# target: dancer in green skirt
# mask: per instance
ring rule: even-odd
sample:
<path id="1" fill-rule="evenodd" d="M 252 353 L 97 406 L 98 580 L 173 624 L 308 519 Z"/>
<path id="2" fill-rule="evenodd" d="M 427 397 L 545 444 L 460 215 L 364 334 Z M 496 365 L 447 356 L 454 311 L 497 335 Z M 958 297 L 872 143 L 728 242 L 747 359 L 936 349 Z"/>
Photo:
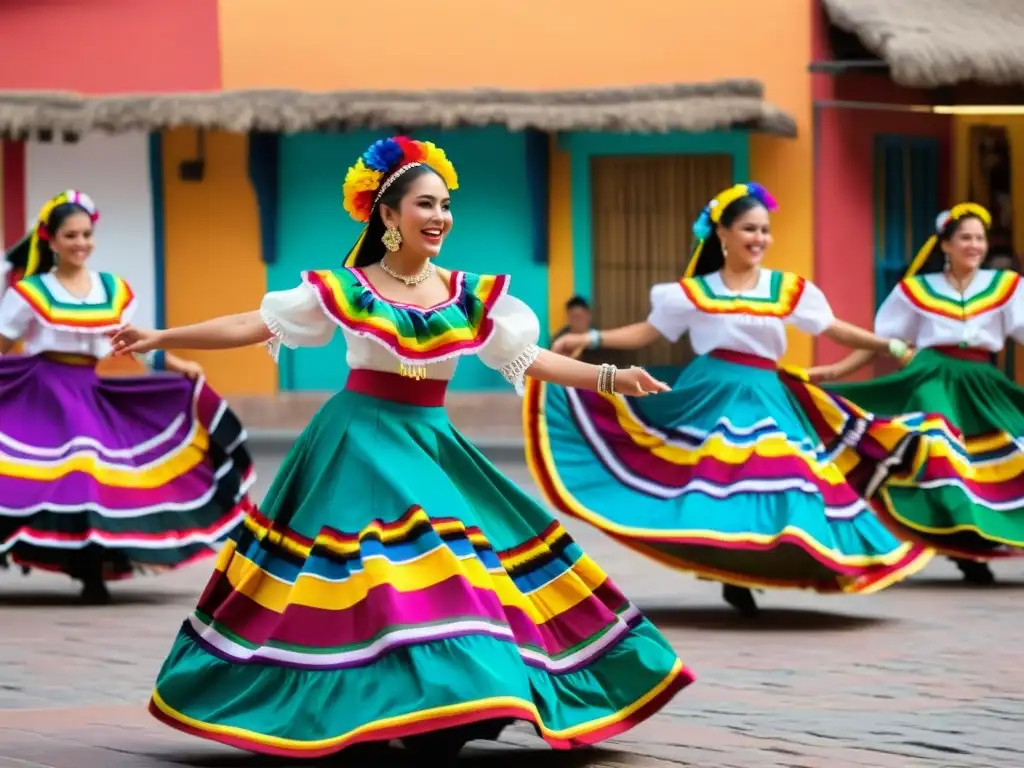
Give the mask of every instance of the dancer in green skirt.
<path id="1" fill-rule="evenodd" d="M 902 371 L 870 381 L 829 386 L 829 390 L 873 412 L 890 415 L 919 413 L 902 418 L 909 425 L 916 420 L 932 443 L 911 474 L 895 478 L 879 493 L 887 516 L 900 531 L 954 558 L 969 583 L 990 584 L 994 578 L 985 560 L 1021 554 L 1024 542 L 1024 392 L 991 363 L 991 355 L 1001 350 L 1008 336 L 1024 343 L 1024 295 L 1016 272 L 980 268 L 986 254 L 990 213 L 978 204 L 962 203 L 939 215 L 936 232 L 920 250 L 906 274 L 879 308 L 875 325 L 877 334 L 902 338 L 921 350 Z M 844 378 L 864 366 L 874 354 L 859 350 L 838 363 L 810 370 L 812 379 L 826 381 Z M 920 416 L 920 412 L 935 412 L 945 417 L 937 419 Z"/>
<path id="2" fill-rule="evenodd" d="M 305 272 L 300 287 L 266 295 L 260 310 L 160 332 L 127 327 L 113 337 L 117 352 L 172 348 L 231 348 L 267 341 L 276 355 L 279 346 L 324 346 L 339 327 L 348 345 L 349 381 L 315 416 L 287 456 L 260 512 L 252 508 L 243 532 L 225 548 L 197 608 L 185 621 L 158 678 L 150 707 L 155 716 L 177 729 L 258 752 L 313 758 L 359 743 L 401 739 L 410 747 L 452 757 L 471 738 L 495 738 L 509 721 L 526 720 L 556 749 L 591 744 L 626 730 L 661 708 L 692 677 L 666 641 L 538 503 L 504 476 L 453 428 L 441 406 L 459 356 L 474 354 L 522 391 L 525 374 L 576 387 L 638 396 L 668 389 L 642 370 L 590 365 L 538 349 L 539 323 L 531 309 L 508 294 L 509 277 L 442 270 L 432 263 L 452 225 L 449 196 L 458 180 L 444 153 L 432 144 L 399 137 L 375 142 L 350 170 L 345 183 L 345 208 L 367 227 L 341 269 Z"/>

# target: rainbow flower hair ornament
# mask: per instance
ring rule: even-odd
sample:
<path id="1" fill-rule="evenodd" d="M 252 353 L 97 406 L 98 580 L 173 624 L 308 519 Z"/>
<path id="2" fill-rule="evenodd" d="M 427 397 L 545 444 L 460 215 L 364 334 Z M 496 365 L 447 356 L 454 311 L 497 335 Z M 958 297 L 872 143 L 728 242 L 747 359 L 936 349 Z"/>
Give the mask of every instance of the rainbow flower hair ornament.
<path id="1" fill-rule="evenodd" d="M 903 279 L 911 277 L 917 273 L 924 265 L 934 248 L 941 234 L 950 223 L 968 217 L 977 217 L 987 231 L 992 226 L 992 218 L 990 212 L 980 204 L 969 202 L 964 202 L 938 214 L 935 224 L 935 232 L 925 242 L 918 251 L 905 274 Z"/>
<path id="2" fill-rule="evenodd" d="M 762 185 L 755 182 L 748 182 L 734 185 L 715 196 L 700 213 L 692 226 L 692 232 L 694 239 L 694 247 L 684 275 L 685 278 L 692 277 L 697 267 L 703 246 L 714 230 L 715 225 L 719 223 L 723 212 L 729 205 L 742 198 L 750 196 L 755 198 L 769 211 L 775 211 L 778 207 L 777 201 Z"/>
<path id="3" fill-rule="evenodd" d="M 75 190 L 67 190 L 51 198 L 41 207 L 31 231 L 26 235 L 28 242 L 28 251 L 22 278 L 35 274 L 39 269 L 42 258 L 41 243 L 50 239 L 50 235 L 47 229 L 48 222 L 55 208 L 66 203 L 77 205 L 87 213 L 94 224 L 99 218 L 99 211 L 93 200 L 85 193 Z"/>
<path id="4" fill-rule="evenodd" d="M 414 140 L 404 136 L 398 136 L 375 141 L 347 172 L 343 186 L 343 207 L 354 220 L 365 224 L 370 221 L 373 209 L 387 188 L 407 170 L 420 165 L 426 165 L 438 174 L 450 190 L 458 189 L 458 178 L 455 169 L 443 150 L 431 142 Z M 351 266 L 366 234 L 365 228 L 345 260 L 345 266 Z"/>

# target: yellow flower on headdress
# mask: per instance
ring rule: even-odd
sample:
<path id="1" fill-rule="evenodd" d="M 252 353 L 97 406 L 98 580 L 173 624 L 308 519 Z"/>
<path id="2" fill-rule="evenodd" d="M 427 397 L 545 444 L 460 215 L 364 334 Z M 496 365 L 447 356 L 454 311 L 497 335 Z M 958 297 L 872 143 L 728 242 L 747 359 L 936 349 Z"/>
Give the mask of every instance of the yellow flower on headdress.
<path id="1" fill-rule="evenodd" d="M 419 164 L 427 165 L 441 177 L 450 190 L 458 189 L 458 179 L 455 169 L 442 149 L 431 142 L 417 141 L 402 136 L 375 141 L 347 172 L 343 188 L 343 206 L 353 219 L 365 223 L 369 221 L 374 204 L 383 184 L 388 185 L 388 180 L 396 178 L 400 169 Z"/>
<path id="2" fill-rule="evenodd" d="M 708 205 L 709 214 L 711 221 L 718 223 L 722 213 L 727 207 L 737 200 L 749 194 L 749 186 L 745 183 L 741 184 L 737 184 L 719 193 Z"/>
<path id="3" fill-rule="evenodd" d="M 419 143 L 424 151 L 423 163 L 433 169 L 442 178 L 449 190 L 458 190 L 458 177 L 455 169 L 443 149 L 430 142 L 424 141 Z"/>
<path id="4" fill-rule="evenodd" d="M 379 186 L 383 174 L 379 171 L 368 168 L 361 157 L 348 171 L 345 178 L 343 188 L 343 207 L 354 220 L 365 222 L 369 220 L 374 195 Z"/>
<path id="5" fill-rule="evenodd" d="M 971 202 L 963 202 L 952 207 L 949 211 L 945 212 L 938 217 L 936 230 L 941 231 L 951 221 L 955 221 L 966 217 L 973 216 L 977 217 L 982 223 L 986 229 L 990 228 L 992 223 L 992 218 L 990 212 L 985 208 L 979 204 Z"/>

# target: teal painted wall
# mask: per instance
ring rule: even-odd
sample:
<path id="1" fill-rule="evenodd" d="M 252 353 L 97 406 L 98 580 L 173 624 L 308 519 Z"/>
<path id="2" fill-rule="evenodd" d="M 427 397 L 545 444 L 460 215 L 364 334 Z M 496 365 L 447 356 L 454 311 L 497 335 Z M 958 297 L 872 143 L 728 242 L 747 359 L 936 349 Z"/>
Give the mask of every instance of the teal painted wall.
<path id="1" fill-rule="evenodd" d="M 625 134 L 590 132 L 569 132 L 559 136 L 559 147 L 570 154 L 570 181 L 572 201 L 573 280 L 575 294 L 593 296 L 593 276 L 591 158 L 595 156 L 704 154 L 726 154 L 732 156 L 733 182 L 748 181 L 750 164 L 749 137 L 743 130 L 699 133 Z"/>
<path id="2" fill-rule="evenodd" d="M 474 272 L 511 274 L 511 292 L 538 312 L 542 328 L 547 326 L 547 266 L 533 262 L 532 214 L 525 157 L 525 135 L 497 128 L 415 132 L 414 138 L 432 141 L 444 149 L 459 173 L 460 188 L 453 194 L 452 209 L 455 224 L 438 261 L 439 266 Z M 341 188 L 346 170 L 367 146 L 386 132 L 360 131 L 341 134 L 301 134 L 282 138 L 280 157 L 277 262 L 268 266 L 268 290 L 294 288 L 302 270 L 338 267 L 362 229 L 341 208 Z M 319 349 L 283 350 L 279 374 L 281 391 L 340 389 L 347 373 L 344 345 L 339 333 L 329 347 Z M 451 388 L 464 391 L 509 388 L 502 377 L 473 358 L 462 359 Z"/>

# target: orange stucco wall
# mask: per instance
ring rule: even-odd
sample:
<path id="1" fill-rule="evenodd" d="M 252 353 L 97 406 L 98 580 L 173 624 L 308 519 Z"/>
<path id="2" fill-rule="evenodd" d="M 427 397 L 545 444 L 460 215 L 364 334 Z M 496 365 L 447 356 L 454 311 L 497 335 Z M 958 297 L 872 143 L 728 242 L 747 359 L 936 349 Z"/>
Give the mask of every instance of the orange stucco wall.
<path id="1" fill-rule="evenodd" d="M 243 134 L 207 133 L 205 178 L 200 182 L 183 182 L 177 173 L 181 161 L 195 157 L 196 139 L 191 128 L 167 132 L 162 136 L 166 233 L 165 240 L 166 320 L 168 327 L 194 323 L 221 315 L 256 310 L 266 289 L 266 269 L 261 259 L 258 212 L 247 169 L 247 138 Z M 273 362 L 262 346 L 236 350 L 181 353 L 202 363 L 212 386 L 223 394 L 269 394 L 277 391 L 277 378 Z"/>
<path id="2" fill-rule="evenodd" d="M 810 76 L 812 0 L 721 0 L 711 3 L 634 0 L 625 12 L 599 14 L 590 0 L 566 0 L 547 4 L 539 16 L 535 5 L 516 2 L 479 3 L 472 0 L 438 0 L 427 7 L 414 0 L 394 0 L 381 7 L 325 0 L 219 0 L 223 88 L 282 87 L 316 90 L 494 87 L 513 89 L 578 88 L 712 80 L 737 77 L 760 79 L 766 86 L 768 100 L 797 118 L 800 134 L 797 140 L 753 137 L 751 173 L 777 195 L 782 207 L 775 220 L 776 244 L 769 263 L 813 277 L 811 204 L 812 160 Z M 559 254 L 571 251 L 569 234 L 553 231 L 570 217 L 553 208 L 552 268 L 561 283 L 573 284 Z M 796 334 L 788 361 L 800 364 L 810 363 L 811 342 Z M 564 296 L 555 296 L 552 290 L 551 307 L 560 309 Z"/>

